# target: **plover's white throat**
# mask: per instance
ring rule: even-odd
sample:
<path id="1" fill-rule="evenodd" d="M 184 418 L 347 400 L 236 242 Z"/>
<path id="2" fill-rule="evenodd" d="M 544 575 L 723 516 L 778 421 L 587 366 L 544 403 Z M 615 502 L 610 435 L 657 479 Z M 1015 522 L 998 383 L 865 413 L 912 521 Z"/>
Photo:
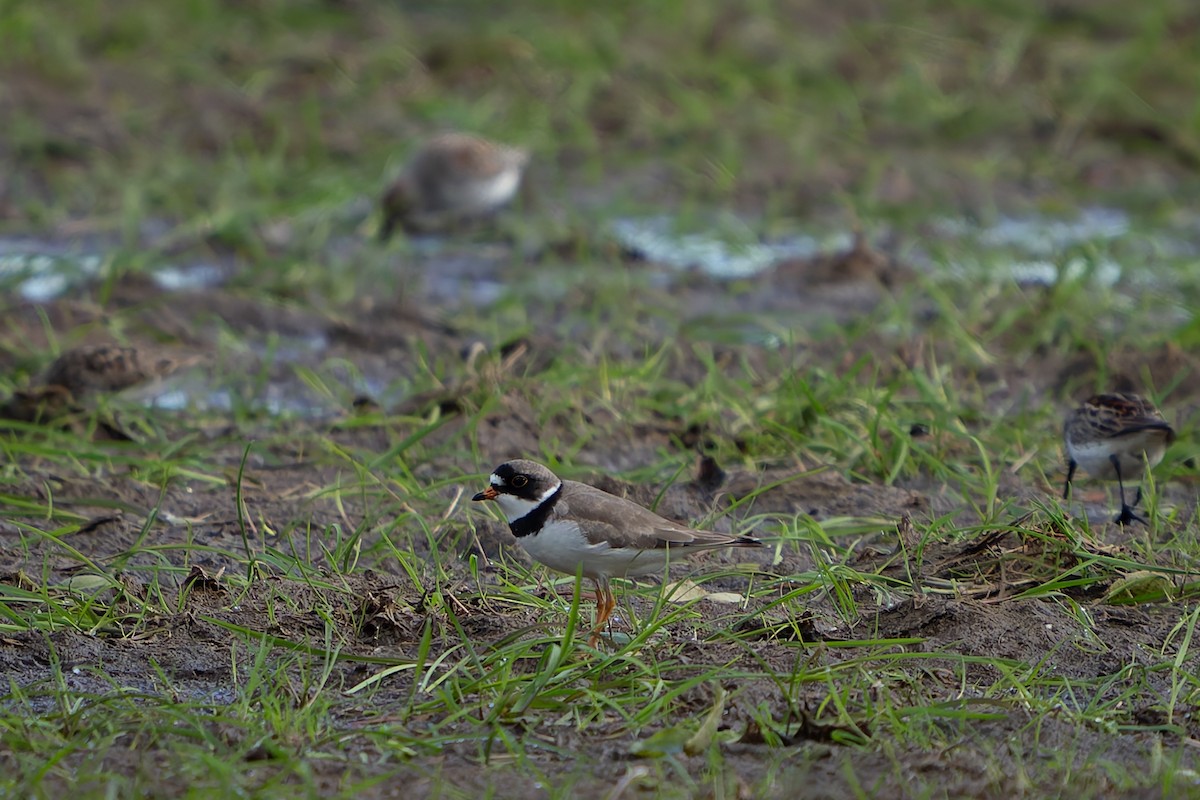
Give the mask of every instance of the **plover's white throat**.
<path id="1" fill-rule="evenodd" d="M 596 584 L 597 616 L 591 639 L 593 646 L 616 604 L 609 582 L 612 577 L 634 577 L 663 572 L 670 560 L 677 560 L 700 551 L 717 548 L 762 546 L 754 537 L 695 530 L 668 520 L 639 505 L 583 483 L 561 480 L 546 467 L 530 460 L 513 460 L 498 466 L 491 475 L 488 488 L 472 497 L 476 501 L 492 500 L 498 503 L 514 534 L 534 559 L 557 571 L 570 574 L 580 573 Z"/>
<path id="2" fill-rule="evenodd" d="M 1062 496 L 1067 499 L 1076 470 L 1080 467 L 1097 479 L 1118 481 L 1121 498 L 1121 511 L 1115 521 L 1123 525 L 1141 519 L 1134 511 L 1141 498 L 1140 487 L 1132 504 L 1125 502 L 1124 479 L 1139 476 L 1147 466 L 1151 468 L 1161 462 L 1167 449 L 1175 438 L 1175 432 L 1157 408 L 1149 401 L 1135 394 L 1112 393 L 1093 396 L 1069 413 L 1064 424 L 1064 441 L 1068 458 L 1068 471 Z"/>

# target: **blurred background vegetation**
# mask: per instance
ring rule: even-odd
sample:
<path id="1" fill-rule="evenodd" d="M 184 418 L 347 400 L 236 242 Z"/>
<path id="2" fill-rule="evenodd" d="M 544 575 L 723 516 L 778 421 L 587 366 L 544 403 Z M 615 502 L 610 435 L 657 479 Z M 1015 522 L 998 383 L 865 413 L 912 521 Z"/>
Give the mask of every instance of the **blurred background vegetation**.
<path id="1" fill-rule="evenodd" d="M 117 229 L 147 217 L 222 226 L 374 195 L 419 138 L 442 129 L 463 129 L 530 146 L 535 152 L 534 186 L 585 208 L 618 202 L 726 204 L 758 214 L 790 216 L 849 209 L 856 217 L 907 217 L 952 205 L 977 213 L 1028 201 L 1049 206 L 1112 197 L 1153 211 L 1195 196 L 1195 171 L 1200 159 L 1200 7 L 1184 0 L 1131 3 L 1064 0 L 1037 4 L 962 0 L 812 2 L 804 0 L 617 2 L 445 2 L 421 4 L 359 0 L 185 0 L 3 0 L 0 11 L 0 230 L 49 229 L 70 221 L 79 229 Z"/>

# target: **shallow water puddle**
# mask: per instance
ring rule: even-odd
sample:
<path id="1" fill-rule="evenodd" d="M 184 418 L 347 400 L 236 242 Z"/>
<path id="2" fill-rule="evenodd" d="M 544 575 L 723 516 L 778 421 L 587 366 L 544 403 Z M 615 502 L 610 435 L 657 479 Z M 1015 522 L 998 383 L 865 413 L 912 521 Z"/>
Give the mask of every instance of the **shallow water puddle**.
<path id="1" fill-rule="evenodd" d="M 1050 285 L 1062 281 L 1086 280 L 1109 289 L 1124 281 L 1134 285 L 1171 287 L 1180 279 L 1172 261 L 1195 258 L 1200 249 L 1196 240 L 1200 226 L 1164 228 L 1139 227 L 1128 213 L 1110 207 L 1087 207 L 1073 217 L 1057 218 L 1045 215 L 1002 216 L 990 222 L 947 217 L 934 220 L 928 230 L 903 257 L 914 266 L 930 274 L 957 280 L 1015 281 L 1024 284 Z M 678 270 L 695 269 L 715 279 L 737 279 L 755 276 L 788 259 L 806 259 L 850 249 L 853 237 L 847 232 L 799 233 L 776 239 L 762 239 L 747 223 L 727 215 L 719 217 L 704 231 L 664 215 L 639 218 L 620 218 L 609 223 L 609 232 L 623 247 L 646 260 Z"/>
<path id="2" fill-rule="evenodd" d="M 150 273 L 150 278 L 157 286 L 165 291 L 194 291 L 221 286 L 228 278 L 230 270 L 213 263 L 197 263 L 185 266 L 179 265 L 167 265 L 157 268 Z"/>
<path id="3" fill-rule="evenodd" d="M 1123 284 L 1131 287 L 1169 289 L 1191 279 L 1193 262 L 1197 253 L 1197 228 L 1139 226 L 1128 213 L 1114 208 L 1094 207 L 1081 209 L 1073 218 L 1059 219 L 1041 215 L 1003 216 L 987 224 L 959 218 L 941 218 L 931 225 L 935 238 L 911 256 L 918 266 L 959 279 L 996 281 L 1010 280 L 1029 285 L 1051 285 L 1061 282 L 1086 281 L 1107 289 Z M 954 253 L 942 249 L 952 245 Z"/>
<path id="4" fill-rule="evenodd" d="M 12 291 L 25 300 L 36 303 L 50 301 L 77 287 L 102 276 L 115 251 L 115 247 L 84 247 L 78 244 L 24 237 L 0 238 L 0 290 Z M 149 276 L 159 288 L 168 291 L 196 290 L 218 286 L 226 280 L 230 271 L 210 262 L 188 265 L 166 264 L 150 272 Z"/>
<path id="5" fill-rule="evenodd" d="M 227 412 L 239 411 L 311 419 L 325 419 L 342 415 L 350 408 L 355 398 L 364 397 L 385 405 L 402 400 L 391 385 L 396 376 L 363 374 L 360 366 L 351 372 L 329 364 L 316 364 L 311 357 L 316 350 L 299 350 L 292 346 L 285 345 L 277 348 L 253 348 L 269 354 L 275 364 L 303 368 L 317 376 L 313 384 L 291 370 L 283 377 L 270 380 L 258 387 L 219 387 L 211 385 L 204 376 L 194 373 L 188 377 L 171 379 L 158 386 L 131 393 L 131 397 L 147 407 L 176 412 L 191 410 Z M 323 390 L 322 381 L 336 389 L 337 397 L 332 390 Z M 327 344 L 321 337 L 322 348 Z"/>
<path id="6" fill-rule="evenodd" d="M 1052 257 L 1069 247 L 1088 242 L 1107 241 L 1120 238 L 1132 232 L 1132 223 L 1129 215 L 1120 210 L 1108 208 L 1083 208 L 1074 219 L 1065 220 L 1036 215 L 1001 217 L 988 225 L 980 225 L 963 219 L 945 218 L 933 222 L 935 231 L 949 238 L 968 237 L 987 248 L 1012 246 L 1021 248 L 1032 255 Z"/>
<path id="7" fill-rule="evenodd" d="M 1200 252 L 1200 219 L 1180 220 L 1156 227 L 1140 227 L 1130 214 L 1114 208 L 1092 207 L 1064 219 L 1042 215 L 1004 216 L 988 222 L 946 217 L 929 221 L 923 234 L 907 233 L 901 260 L 937 280 L 1005 282 L 1039 285 L 1084 281 L 1100 287 L 1163 292 L 1194 282 L 1195 262 Z M 638 279 L 662 288 L 675 286 L 679 272 L 689 269 L 718 281 L 745 281 L 738 293 L 692 286 L 696 301 L 682 327 L 692 338 L 777 348 L 785 343 L 794 320 L 794 307 L 771 305 L 778 291 L 770 271 L 782 262 L 820 258 L 851 249 L 854 239 L 847 231 L 797 232 L 771 238 L 760 235 L 753 224 L 731 214 L 713 214 L 685 220 L 667 215 L 619 218 L 598 224 L 626 250 L 664 269 L 640 271 Z M 510 243 L 459 241 L 449 238 L 412 238 L 408 253 L 398 260 L 392 251 L 379 251 L 382 268 L 410 273 L 421 305 L 446 309 L 460 304 L 485 311 L 510 299 L 527 303 L 557 298 L 581 286 L 593 291 L 611 279 L 623 287 L 633 273 L 603 264 L 565 264 L 547 269 L 522 257 Z M 323 331 L 309 335 L 244 340 L 241 345 L 261 360 L 298 370 L 275 375 L 248 391 L 218 387 L 197 380 L 160 386 L 158 392 L 138 396 L 148 406 L 165 409 L 238 409 L 311 418 L 343 413 L 352 391 L 384 402 L 391 375 L 327 374 L 320 364 L 332 345 Z M 60 242 L 29 237 L 0 238 L 0 286 L 33 303 L 45 302 L 104 275 L 117 252 L 115 243 L 92 238 Z M 232 273 L 230 267 L 209 260 L 190 263 L 165 263 L 146 272 L 164 292 L 192 291 L 221 286 Z M 1174 323 L 1195 313 L 1178 297 L 1165 305 L 1161 319 Z M 536 270 L 536 280 L 513 281 L 512 266 Z M 748 280 L 761 275 L 763 284 Z"/>
<path id="8" fill-rule="evenodd" d="M 754 276 L 787 259 L 810 258 L 824 252 L 849 248 L 851 241 L 849 234 L 836 233 L 824 238 L 801 234 L 775 240 L 759 240 L 745 223 L 725 216 L 708 230 L 690 231 L 673 218 L 664 215 L 644 218 L 621 218 L 609 223 L 610 232 L 623 247 L 649 261 L 677 269 L 696 269 L 713 278 L 734 279 Z"/>
<path id="9" fill-rule="evenodd" d="M 235 397 L 233 390 L 202 387 L 177 387 L 146 397 L 146 406 L 163 410 L 176 411 L 194 410 L 231 412 L 236 408 L 264 412 L 273 416 L 293 416 L 310 419 L 325 418 L 338 410 L 321 402 L 314 394 L 297 392 L 295 385 L 269 384 L 262 396 L 248 400 Z"/>
<path id="10" fill-rule="evenodd" d="M 69 289 L 99 275 L 105 258 L 95 253 L 82 252 L 70 246 L 31 238 L 0 238 L 0 288 L 14 291 L 24 299 L 34 302 L 46 302 L 59 296 Z"/>

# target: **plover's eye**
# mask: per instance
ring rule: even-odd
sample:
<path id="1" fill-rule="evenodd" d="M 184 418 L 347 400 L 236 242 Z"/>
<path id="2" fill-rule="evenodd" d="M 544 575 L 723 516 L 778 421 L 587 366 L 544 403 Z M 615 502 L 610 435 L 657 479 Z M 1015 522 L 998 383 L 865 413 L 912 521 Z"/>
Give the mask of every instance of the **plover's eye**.
<path id="1" fill-rule="evenodd" d="M 511 482 L 514 487 L 519 488 L 523 487 L 528 484 L 529 479 L 526 475 L 518 474 L 513 478 Z"/>

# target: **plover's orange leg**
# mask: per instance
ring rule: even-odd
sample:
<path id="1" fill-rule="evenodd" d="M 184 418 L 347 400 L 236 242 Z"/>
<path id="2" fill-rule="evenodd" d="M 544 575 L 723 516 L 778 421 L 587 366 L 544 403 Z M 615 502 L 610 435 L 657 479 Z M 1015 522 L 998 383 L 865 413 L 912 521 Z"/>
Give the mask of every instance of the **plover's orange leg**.
<path id="1" fill-rule="evenodd" d="M 616 605 L 615 597 L 610 586 L 607 581 L 596 581 L 596 590 L 597 602 L 595 623 L 589 639 L 589 646 L 594 647 L 596 646 L 610 616 Z"/>

